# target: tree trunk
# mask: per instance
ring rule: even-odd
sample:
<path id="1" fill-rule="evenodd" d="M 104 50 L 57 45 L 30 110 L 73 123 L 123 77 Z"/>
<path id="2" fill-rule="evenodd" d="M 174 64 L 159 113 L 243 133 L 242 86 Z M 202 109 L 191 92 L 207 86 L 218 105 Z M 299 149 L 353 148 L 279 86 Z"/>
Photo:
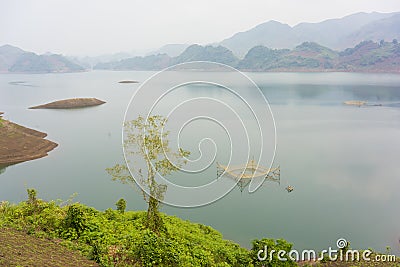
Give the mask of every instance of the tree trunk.
<path id="1" fill-rule="evenodd" d="M 159 201 L 155 198 L 151 196 L 150 195 L 148 205 L 147 216 L 146 227 L 150 230 L 156 233 L 163 232 L 165 229 L 162 219 L 159 212 Z"/>

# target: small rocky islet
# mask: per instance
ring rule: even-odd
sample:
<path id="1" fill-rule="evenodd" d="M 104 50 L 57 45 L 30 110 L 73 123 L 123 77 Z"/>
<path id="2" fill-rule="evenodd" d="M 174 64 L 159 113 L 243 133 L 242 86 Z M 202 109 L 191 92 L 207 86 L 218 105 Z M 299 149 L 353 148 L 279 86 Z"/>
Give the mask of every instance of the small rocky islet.
<path id="1" fill-rule="evenodd" d="M 80 108 L 96 106 L 103 104 L 107 102 L 94 98 L 75 98 L 71 99 L 68 99 L 56 101 L 49 103 L 31 107 L 28 109 L 69 109 Z"/>
<path id="2" fill-rule="evenodd" d="M 139 83 L 139 81 L 133 80 L 122 80 L 117 83 L 126 84 Z"/>

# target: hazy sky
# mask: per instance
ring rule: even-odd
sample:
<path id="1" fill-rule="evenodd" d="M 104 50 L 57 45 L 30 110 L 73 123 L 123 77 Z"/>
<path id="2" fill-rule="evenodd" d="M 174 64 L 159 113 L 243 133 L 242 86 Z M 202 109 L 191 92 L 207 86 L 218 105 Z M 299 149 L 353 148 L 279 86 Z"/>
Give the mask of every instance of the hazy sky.
<path id="1" fill-rule="evenodd" d="M 86 0 L 0 0 L 0 45 L 11 44 L 36 53 L 44 53 L 48 51 L 70 55 L 94 55 L 124 51 L 149 51 L 170 43 L 192 43 L 205 44 L 220 41 L 240 31 L 244 31 L 266 21 L 276 20 L 293 26 L 301 22 L 317 22 L 331 18 L 337 18 L 357 12 L 393 12 L 400 11 L 400 0 L 336 0 L 332 1 L 318 0 L 241 0 L 237 1 L 231 0 L 159 0 L 126 0 L 122 1 Z"/>

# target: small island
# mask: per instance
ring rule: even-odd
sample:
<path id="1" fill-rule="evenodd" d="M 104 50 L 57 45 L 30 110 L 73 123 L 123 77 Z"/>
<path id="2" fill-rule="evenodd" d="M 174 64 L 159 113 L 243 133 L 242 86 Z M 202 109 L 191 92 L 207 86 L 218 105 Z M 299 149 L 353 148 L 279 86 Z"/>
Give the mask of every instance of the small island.
<path id="1" fill-rule="evenodd" d="M 28 109 L 68 109 L 81 108 L 95 106 L 101 105 L 107 102 L 94 98 L 74 98 L 72 99 L 60 100 L 45 104 L 31 107 Z"/>
<path id="2" fill-rule="evenodd" d="M 126 84 L 135 83 L 140 83 L 138 81 L 132 80 L 122 80 L 117 83 L 120 83 Z"/>
<path id="3" fill-rule="evenodd" d="M 359 106 L 359 107 L 367 104 L 367 101 L 353 100 L 348 100 L 350 101 L 345 101 L 344 104 L 348 105 Z"/>
<path id="4" fill-rule="evenodd" d="M 59 145 L 49 140 L 44 139 L 48 134 L 27 128 L 4 119 L 0 115 L 0 165 L 4 166 L 40 158 L 47 156 L 49 152 Z"/>

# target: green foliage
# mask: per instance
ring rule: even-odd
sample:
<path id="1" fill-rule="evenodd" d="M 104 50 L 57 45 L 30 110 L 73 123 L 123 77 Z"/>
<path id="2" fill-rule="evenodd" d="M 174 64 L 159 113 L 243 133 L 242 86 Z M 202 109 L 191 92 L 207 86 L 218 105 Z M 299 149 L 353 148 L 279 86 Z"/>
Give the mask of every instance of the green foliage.
<path id="1" fill-rule="evenodd" d="M 33 235 L 45 237 L 62 239 L 61 244 L 71 249 L 78 250 L 84 255 L 95 260 L 102 266 L 221 266 L 252 266 L 253 259 L 251 252 L 230 241 L 223 239 L 221 234 L 209 226 L 188 222 L 175 217 L 158 213 L 164 224 L 165 231 L 155 233 L 146 227 L 147 213 L 142 211 L 127 211 L 123 213 L 119 211 L 110 209 L 102 212 L 78 203 L 70 203 L 62 207 L 54 202 L 46 202 L 36 198 L 37 207 L 26 201 L 17 205 L 6 202 L 0 202 L 0 227 L 6 226 L 21 230 Z"/>
<path id="2" fill-rule="evenodd" d="M 117 210 L 122 213 L 124 213 L 126 208 L 126 201 L 122 198 L 120 199 L 116 202 L 116 204 Z"/>
<path id="3" fill-rule="evenodd" d="M 291 50 L 285 49 L 270 49 L 266 47 L 262 46 L 257 46 L 249 50 L 244 59 L 239 62 L 238 68 L 242 69 L 265 70 L 271 69 L 279 67 L 281 59 L 285 57 Z"/>
<path id="4" fill-rule="evenodd" d="M 28 202 L 29 204 L 33 204 L 33 205 L 37 203 L 37 193 L 35 189 L 27 189 L 28 197 Z"/>
<path id="5" fill-rule="evenodd" d="M 273 239 L 264 239 L 258 240 L 254 240 L 252 243 L 252 248 L 250 254 L 253 261 L 254 266 L 266 266 L 270 267 L 279 266 L 297 266 L 297 264 L 289 258 L 288 253 L 292 250 L 292 246 L 293 245 L 282 239 L 277 239 L 276 241 Z M 258 260 L 258 252 L 263 249 L 265 253 L 265 248 L 267 248 L 267 257 L 266 261 L 262 261 Z M 286 251 L 286 254 L 282 257 L 288 259 L 285 261 L 278 260 L 278 256 L 277 252 L 281 250 Z M 271 250 L 275 250 L 275 254 L 274 252 L 271 259 L 269 257 Z"/>
<path id="6" fill-rule="evenodd" d="M 173 241 L 162 236 L 159 236 L 152 232 L 146 229 L 140 236 L 140 237 L 137 241 L 140 246 L 138 246 L 134 253 L 135 257 L 139 260 L 142 266 L 157 266 L 161 265 L 166 266 L 175 266 L 179 264 L 179 257 L 177 252 L 175 249 L 176 244 Z"/>
<path id="7" fill-rule="evenodd" d="M 73 204 L 69 206 L 67 211 L 66 216 L 63 221 L 63 227 L 64 231 L 62 233 L 63 236 L 68 239 L 78 239 L 86 228 L 86 218 L 83 206 L 79 204 Z"/>
<path id="8" fill-rule="evenodd" d="M 65 211 L 60 208 L 54 201 L 46 202 L 36 198 L 36 190 L 31 190 L 28 201 L 22 202 L 18 205 L 13 205 L 5 201 L 0 203 L 0 226 L 10 226 L 28 233 L 34 233 L 37 235 L 58 236 L 57 232 L 62 220 L 65 215 Z"/>
<path id="9" fill-rule="evenodd" d="M 325 253 L 324 252 L 322 259 L 319 261 L 322 263 L 327 263 L 331 261 L 330 256 L 329 258 L 329 254 Z M 321 255 L 318 256 L 321 257 Z"/>
<path id="10" fill-rule="evenodd" d="M 294 49 L 297 51 L 309 52 L 320 53 L 332 54 L 336 53 L 332 50 L 326 47 L 320 45 L 314 42 L 303 42 L 303 43 L 299 45 Z"/>

